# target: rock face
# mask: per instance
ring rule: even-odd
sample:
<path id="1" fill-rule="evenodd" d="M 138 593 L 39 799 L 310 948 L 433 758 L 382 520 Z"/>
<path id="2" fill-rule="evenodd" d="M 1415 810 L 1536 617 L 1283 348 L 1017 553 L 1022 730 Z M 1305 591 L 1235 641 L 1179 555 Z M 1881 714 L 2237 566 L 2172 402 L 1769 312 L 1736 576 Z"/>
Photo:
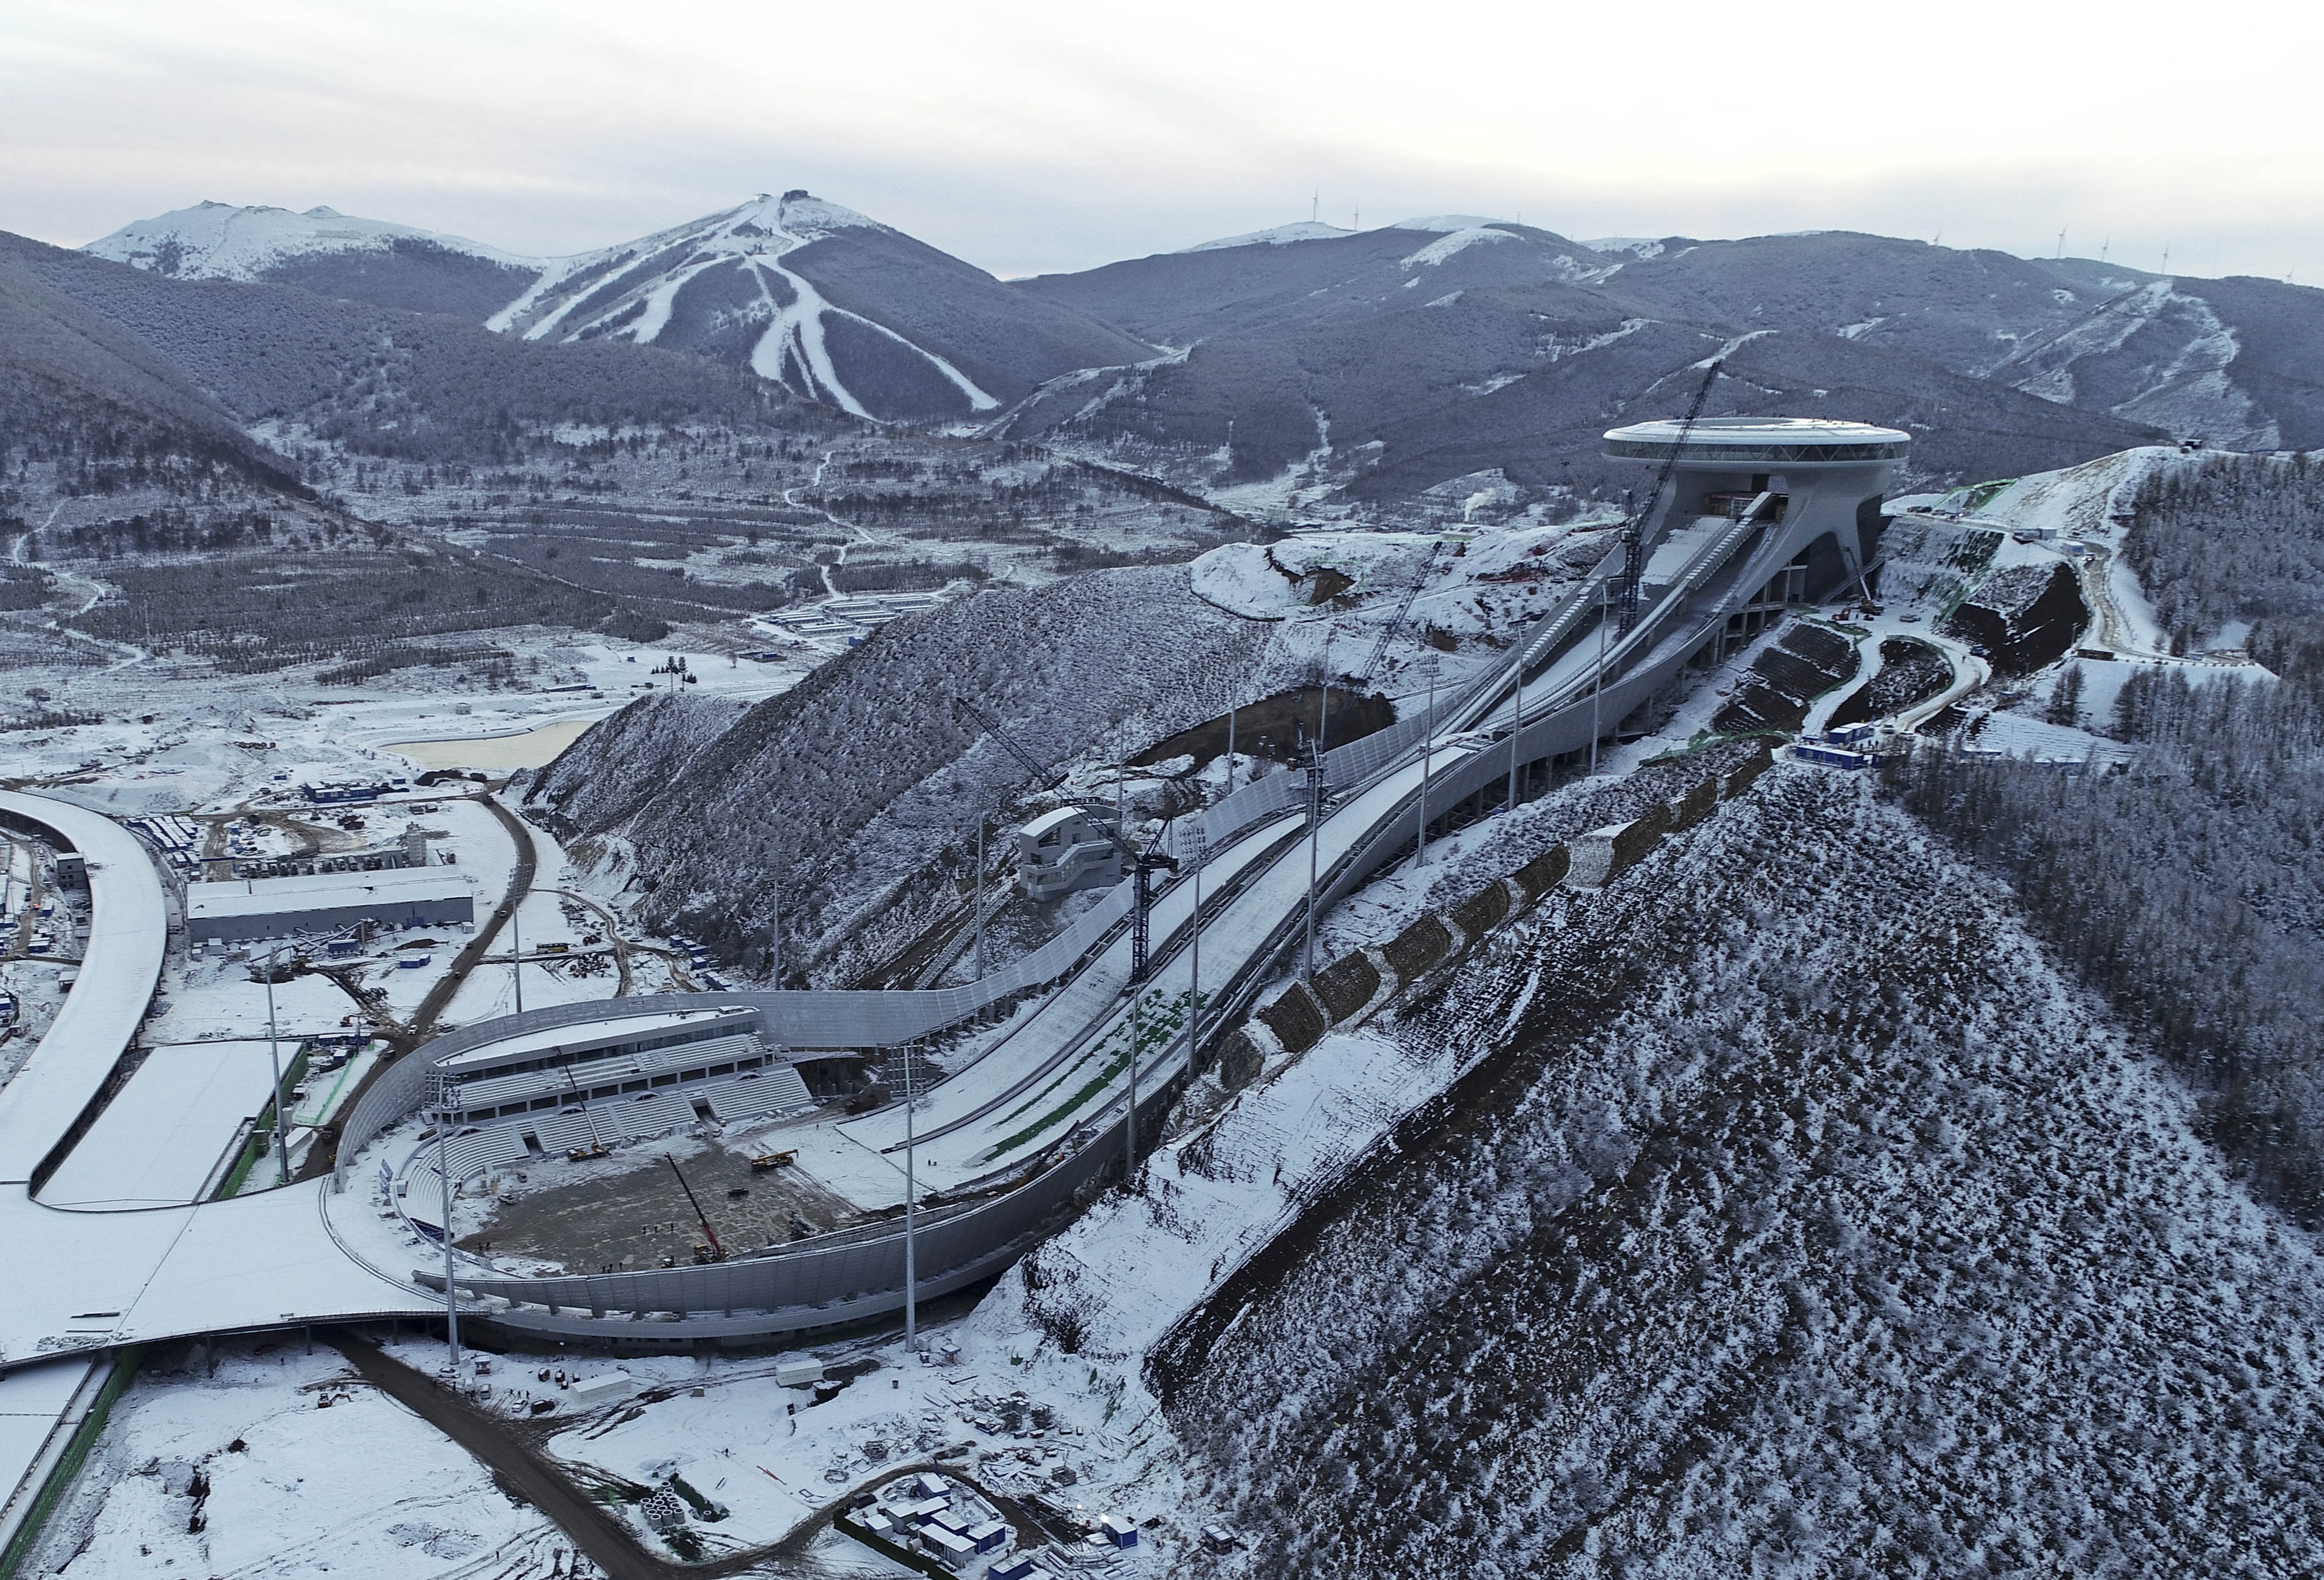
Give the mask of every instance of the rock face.
<path id="1" fill-rule="evenodd" d="M 914 935 L 951 898 L 936 861 L 972 831 L 979 791 L 1006 795 L 1022 784 L 1025 770 L 951 709 L 956 694 L 995 714 L 1026 749 L 1045 761 L 1058 762 L 1103 744 L 1122 755 L 1222 711 L 1252 684 L 1268 628 L 1222 613 L 1191 594 L 1183 566 L 1096 571 L 1040 590 L 999 587 L 895 623 L 786 693 L 730 718 L 688 698 L 641 701 L 586 733 L 528 791 L 528 804 L 556 813 L 622 873 L 653 874 L 643 913 L 655 925 L 683 925 L 723 957 L 753 966 L 762 956 L 777 885 L 780 886 L 787 970 L 804 968 L 818 987 L 843 983 L 890 943 Z"/>
<path id="2" fill-rule="evenodd" d="M 1948 625 L 1948 631 L 1987 647 L 1996 670 L 2011 675 L 2030 674 L 2061 658 L 2089 623 L 2089 613 L 2072 567 L 2061 563 L 2049 566 L 2018 566 L 1999 571 L 1986 579 L 1956 611 Z"/>

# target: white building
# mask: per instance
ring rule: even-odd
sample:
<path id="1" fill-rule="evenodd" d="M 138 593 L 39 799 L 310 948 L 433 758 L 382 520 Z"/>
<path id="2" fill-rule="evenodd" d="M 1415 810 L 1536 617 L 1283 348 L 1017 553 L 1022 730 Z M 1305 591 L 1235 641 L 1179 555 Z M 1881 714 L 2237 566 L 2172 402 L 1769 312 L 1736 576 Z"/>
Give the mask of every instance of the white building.
<path id="1" fill-rule="evenodd" d="M 1018 833 L 1017 881 L 1027 896 L 1037 902 L 1047 902 L 1084 888 L 1111 886 L 1122 878 L 1120 850 L 1084 809 L 1069 806 L 1045 813 L 1021 827 Z"/>
<path id="2" fill-rule="evenodd" d="M 366 920 L 396 926 L 443 927 L 474 921 L 475 901 L 464 876 L 443 868 L 422 868 L 234 880 L 189 885 L 187 892 L 187 928 L 191 942 L 235 942 L 290 936 L 300 932 L 337 930 Z"/>

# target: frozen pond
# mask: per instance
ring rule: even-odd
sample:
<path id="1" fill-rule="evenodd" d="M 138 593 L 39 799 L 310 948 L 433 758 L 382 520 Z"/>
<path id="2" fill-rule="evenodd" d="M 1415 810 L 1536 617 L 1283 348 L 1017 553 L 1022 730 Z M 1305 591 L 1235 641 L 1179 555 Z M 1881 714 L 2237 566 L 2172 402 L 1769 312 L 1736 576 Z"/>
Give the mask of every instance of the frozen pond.
<path id="1" fill-rule="evenodd" d="M 570 720 L 518 733 L 492 736 L 386 743 L 381 749 L 407 755 L 429 769 L 449 768 L 488 770 L 540 767 L 549 764 L 591 726 L 592 721 Z"/>

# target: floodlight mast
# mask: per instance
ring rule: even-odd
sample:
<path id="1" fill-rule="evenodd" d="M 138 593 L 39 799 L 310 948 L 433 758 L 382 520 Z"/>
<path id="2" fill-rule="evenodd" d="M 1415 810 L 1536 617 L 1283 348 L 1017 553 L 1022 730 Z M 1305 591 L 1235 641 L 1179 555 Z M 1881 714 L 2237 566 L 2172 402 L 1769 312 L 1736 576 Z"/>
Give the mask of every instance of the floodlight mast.
<path id="1" fill-rule="evenodd" d="M 457 1102 L 457 1082 L 440 1074 L 434 1078 L 440 1196 L 439 1224 L 445 1262 L 445 1291 L 448 1372 L 456 1391 L 459 1386 L 461 1355 L 459 1341 L 452 1217 L 453 1193 L 447 1145 Z"/>
<path id="2" fill-rule="evenodd" d="M 1635 627 L 1639 617 L 1640 591 L 1645 566 L 1644 529 L 1676 469 L 1682 451 L 1723 366 L 1723 358 L 1711 360 L 1702 381 L 1681 423 L 1644 508 L 1631 515 L 1625 523 L 1622 538 L 1624 553 L 1618 610 L 1621 632 L 1626 635 Z"/>

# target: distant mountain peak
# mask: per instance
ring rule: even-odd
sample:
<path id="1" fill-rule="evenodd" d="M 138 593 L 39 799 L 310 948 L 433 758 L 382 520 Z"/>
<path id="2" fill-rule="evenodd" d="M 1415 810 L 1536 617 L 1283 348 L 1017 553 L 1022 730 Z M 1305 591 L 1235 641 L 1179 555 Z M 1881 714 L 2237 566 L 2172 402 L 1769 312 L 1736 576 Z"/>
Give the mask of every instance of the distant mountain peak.
<path id="1" fill-rule="evenodd" d="M 284 268 L 324 255 L 357 253 L 391 254 L 400 243 L 418 243 L 506 268 L 538 270 L 545 260 L 509 253 L 463 238 L 408 225 L 347 216 L 323 205 L 300 213 L 272 205 L 230 205 L 208 199 L 193 207 L 134 222 L 81 249 L 94 255 L 163 274 L 254 282 L 277 278 Z"/>

